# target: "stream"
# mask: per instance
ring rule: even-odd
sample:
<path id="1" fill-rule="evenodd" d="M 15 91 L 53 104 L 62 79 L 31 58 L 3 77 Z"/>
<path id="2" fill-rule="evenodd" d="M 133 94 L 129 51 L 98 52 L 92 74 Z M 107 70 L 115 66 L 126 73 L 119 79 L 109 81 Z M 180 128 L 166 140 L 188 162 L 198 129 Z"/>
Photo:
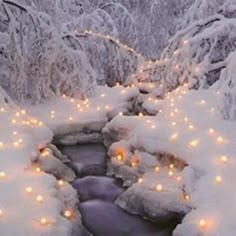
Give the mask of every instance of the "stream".
<path id="1" fill-rule="evenodd" d="M 172 235 L 173 230 L 176 226 L 176 223 L 162 225 L 145 220 L 138 216 L 132 215 L 128 213 L 115 204 L 114 202 L 119 195 L 125 190 L 122 186 L 122 182 L 114 178 L 108 177 L 106 175 L 106 165 L 108 158 L 106 149 L 103 144 L 91 143 L 86 144 L 82 144 L 71 146 L 59 146 L 59 148 L 65 156 L 66 155 L 71 161 L 70 166 L 76 174 L 77 178 L 72 184 L 77 191 L 80 199 L 79 210 L 81 212 L 83 224 L 87 229 L 90 232 L 95 236 L 168 236 Z"/>

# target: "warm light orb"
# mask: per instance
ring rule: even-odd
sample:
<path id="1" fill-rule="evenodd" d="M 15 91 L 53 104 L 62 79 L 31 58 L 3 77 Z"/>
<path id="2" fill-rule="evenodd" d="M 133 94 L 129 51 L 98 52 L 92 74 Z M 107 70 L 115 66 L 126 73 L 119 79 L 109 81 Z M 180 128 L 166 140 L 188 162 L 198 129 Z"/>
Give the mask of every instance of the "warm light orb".
<path id="1" fill-rule="evenodd" d="M 195 129 L 194 128 L 194 126 L 192 125 L 190 125 L 187 127 L 191 130 Z"/>
<path id="2" fill-rule="evenodd" d="M 46 218 L 42 218 L 41 217 L 40 222 L 42 225 L 46 225 L 48 222 Z"/>
<path id="3" fill-rule="evenodd" d="M 36 198 L 36 201 L 40 203 L 44 202 L 43 201 L 43 197 L 40 195 L 39 194 Z"/>
<path id="4" fill-rule="evenodd" d="M 207 224 L 207 222 L 203 219 L 202 218 L 199 222 L 199 226 L 202 228 L 206 226 Z"/>
<path id="5" fill-rule="evenodd" d="M 216 183 L 221 184 L 222 182 L 222 177 L 220 176 L 216 176 L 215 179 Z"/>
<path id="6" fill-rule="evenodd" d="M 224 140 L 220 135 L 217 139 L 218 144 L 219 143 L 222 143 Z"/>
<path id="7" fill-rule="evenodd" d="M 185 194 L 184 197 L 185 200 L 188 201 L 190 200 L 190 196 L 187 194 Z"/>
<path id="8" fill-rule="evenodd" d="M 138 181 L 138 183 L 142 183 L 143 182 L 143 178 L 139 178 Z"/>
<path id="9" fill-rule="evenodd" d="M 119 161 L 123 161 L 123 155 L 119 154 L 117 156 L 117 160 Z"/>
<path id="10" fill-rule="evenodd" d="M 28 193 L 32 193 L 33 191 L 32 187 L 28 187 L 24 190 Z"/>
<path id="11" fill-rule="evenodd" d="M 35 172 L 38 173 L 42 172 L 41 171 L 41 170 L 38 166 L 36 169 L 35 167 Z"/>
<path id="12" fill-rule="evenodd" d="M 2 171 L 0 173 L 0 178 L 2 178 L 2 179 L 6 177 L 6 173 Z"/>
<path id="13" fill-rule="evenodd" d="M 214 129 L 210 128 L 209 131 L 210 134 L 212 134 L 216 131 Z"/>
<path id="14" fill-rule="evenodd" d="M 59 180 L 58 183 L 58 184 L 61 188 L 64 184 L 64 181 L 63 180 Z"/>
<path id="15" fill-rule="evenodd" d="M 64 213 L 64 216 L 69 219 L 71 218 L 73 214 L 72 211 L 68 210 L 67 209 Z"/>
<path id="16" fill-rule="evenodd" d="M 159 185 L 156 185 L 156 190 L 159 192 L 163 191 L 163 186 L 161 184 L 157 184 Z"/>
<path id="17" fill-rule="evenodd" d="M 169 167 L 169 169 L 174 169 L 174 164 L 170 164 Z"/>
<path id="18" fill-rule="evenodd" d="M 0 208 L 0 219 L 3 215 L 3 212 Z"/>
<path id="19" fill-rule="evenodd" d="M 173 171 L 169 171 L 168 174 L 169 177 L 171 177 L 175 174 L 174 173 Z"/>
<path id="20" fill-rule="evenodd" d="M 192 147 L 198 147 L 196 146 L 200 143 L 199 142 L 198 140 L 194 140 L 192 141 L 188 144 Z"/>
<path id="21" fill-rule="evenodd" d="M 225 156 L 221 156 L 220 159 L 222 163 L 227 163 L 228 161 L 228 157 L 224 155 Z"/>

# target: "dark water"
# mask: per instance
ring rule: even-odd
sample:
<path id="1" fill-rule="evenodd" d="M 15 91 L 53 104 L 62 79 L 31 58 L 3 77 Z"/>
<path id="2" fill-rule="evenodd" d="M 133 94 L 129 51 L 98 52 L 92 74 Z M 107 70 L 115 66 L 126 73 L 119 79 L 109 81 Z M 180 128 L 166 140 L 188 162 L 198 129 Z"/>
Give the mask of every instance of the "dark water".
<path id="1" fill-rule="evenodd" d="M 79 209 L 82 215 L 83 225 L 95 236 L 168 236 L 172 235 L 172 232 L 175 225 L 167 226 L 155 224 L 143 219 L 140 217 L 129 214 L 114 203 L 115 199 L 124 191 L 119 181 L 105 176 L 107 155 L 105 147 L 101 144 L 84 144 L 86 145 L 64 146 L 59 147 L 62 152 L 70 158 L 72 162 L 71 166 L 79 177 L 73 182 L 73 186 L 77 189 L 80 199 Z"/>

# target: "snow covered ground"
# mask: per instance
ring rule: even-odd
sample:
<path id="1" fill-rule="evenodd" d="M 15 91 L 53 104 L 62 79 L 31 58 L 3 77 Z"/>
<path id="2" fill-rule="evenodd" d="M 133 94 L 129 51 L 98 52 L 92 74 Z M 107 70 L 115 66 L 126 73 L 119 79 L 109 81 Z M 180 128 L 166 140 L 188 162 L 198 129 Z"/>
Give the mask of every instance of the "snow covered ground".
<path id="1" fill-rule="evenodd" d="M 138 214 L 142 213 L 136 205 L 141 204 L 145 210 L 154 213 L 153 218 L 166 218 L 172 214 L 186 215 L 182 223 L 176 228 L 174 235 L 178 236 L 183 235 L 193 236 L 201 234 L 208 235 L 236 235 L 233 218 L 236 212 L 234 205 L 236 193 L 234 189 L 235 170 L 236 136 L 236 125 L 232 122 L 222 120 L 218 107 L 222 99 L 221 94 L 215 90 L 201 91 L 189 91 L 187 86 L 179 87 L 174 91 L 167 94 L 164 100 L 151 99 L 147 97 L 141 108 L 147 110 L 157 111 L 157 116 L 130 116 L 139 94 L 137 88 L 116 86 L 112 88 L 104 87 L 98 87 L 96 96 L 92 99 L 84 101 L 80 101 L 63 96 L 48 103 L 30 107 L 25 107 L 23 111 L 12 105 L 7 105 L 3 97 L 1 103 L 2 131 L 0 135 L 0 192 L 0 228 L 2 235 L 71 235 L 73 228 L 73 221 L 70 216 L 73 212 L 79 217 L 79 213 L 75 211 L 76 197 L 72 188 L 64 182 L 56 180 L 53 176 L 40 171 L 39 160 L 50 155 L 45 148 L 51 141 L 53 135 L 65 136 L 68 143 L 74 138 L 81 134 L 90 134 L 99 133 L 102 129 L 107 145 L 112 144 L 108 150 L 111 157 L 111 169 L 118 177 L 123 177 L 130 188 L 119 197 L 117 203 L 128 210 Z M 76 136 L 68 137 L 74 132 Z M 135 199 L 139 199 L 136 204 Z"/>
<path id="2" fill-rule="evenodd" d="M 123 177 L 126 181 L 136 175 L 136 183 L 117 201 L 121 206 L 138 214 L 145 207 L 153 214 L 163 214 L 167 211 L 180 213 L 183 211 L 180 207 L 183 203 L 191 209 L 182 222 L 175 230 L 174 235 L 178 236 L 183 235 L 193 236 L 198 235 L 236 235 L 233 219 L 236 212 L 234 205 L 235 197 L 234 184 L 236 177 L 235 173 L 236 133 L 236 123 L 222 120 L 218 107 L 222 100 L 221 93 L 213 90 L 201 91 L 190 91 L 185 87 L 179 88 L 168 94 L 165 99 L 154 102 L 155 99 L 147 99 L 143 106 L 160 112 L 154 117 L 143 116 L 137 117 L 117 117 L 108 124 L 103 132 L 109 139 L 109 133 L 113 134 L 118 142 L 111 146 L 109 152 L 113 156 L 112 160 L 113 170 L 118 177 Z M 177 159 L 162 160 L 158 154 L 172 154 L 174 158 L 180 158 L 187 166 L 179 166 Z M 145 152 L 150 154 L 149 167 L 147 163 Z M 141 203 L 142 207 L 134 206 Z M 145 203 L 145 198 L 150 201 Z M 178 195 L 181 189 L 182 193 Z"/>

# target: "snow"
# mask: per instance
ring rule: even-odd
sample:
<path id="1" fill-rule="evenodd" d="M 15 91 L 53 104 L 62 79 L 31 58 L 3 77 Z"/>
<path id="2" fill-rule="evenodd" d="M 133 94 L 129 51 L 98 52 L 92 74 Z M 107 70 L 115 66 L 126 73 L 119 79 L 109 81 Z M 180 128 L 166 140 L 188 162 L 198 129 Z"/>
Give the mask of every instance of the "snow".
<path id="1" fill-rule="evenodd" d="M 47 128 L 29 117 L 24 110 L 15 109 L 7 104 L 1 101 L 1 131 L 0 138 L 1 142 L 0 153 L 0 213 L 0 227 L 1 235 L 7 236 L 14 235 L 18 235 L 22 236 L 29 235 L 67 235 L 71 233 L 72 229 L 72 223 L 62 215 L 63 211 L 68 207 L 75 207 L 76 202 L 74 190 L 69 185 L 65 183 L 64 187 L 59 188 L 57 180 L 54 177 L 43 172 L 36 173 L 37 164 L 36 160 L 41 156 L 39 149 L 44 148 L 46 144 L 52 140 L 52 132 Z M 43 203 L 36 202 L 39 195 L 43 197 Z M 42 225 L 41 221 L 44 217 L 48 224 Z M 71 200 L 69 204 L 66 203 L 66 198 Z M 33 192 L 26 192 L 30 187 Z"/>
<path id="2" fill-rule="evenodd" d="M 190 196 L 190 205 L 192 210 L 186 215 L 183 221 L 175 230 L 174 235 L 199 235 L 199 233 L 203 233 L 207 235 L 234 235 L 235 231 L 234 224 L 231 219 L 235 213 L 234 204 L 234 198 L 235 160 L 235 148 L 236 129 L 235 124 L 229 121 L 222 120 L 220 111 L 218 107 L 223 96 L 217 91 L 213 90 L 201 91 L 189 91 L 186 86 L 178 89 L 168 94 L 164 100 L 159 100 L 158 104 L 154 104 L 156 110 L 163 110 L 155 116 L 157 117 L 130 117 L 124 116 L 115 118 L 107 125 L 103 131 L 105 135 L 110 132 L 118 136 L 121 129 L 127 131 L 122 133 L 121 140 L 111 146 L 109 152 L 113 156 L 112 161 L 115 162 L 118 154 L 118 150 L 123 150 L 124 161 L 119 161 L 119 176 L 127 174 L 127 169 L 122 172 L 121 169 L 123 165 L 129 169 L 133 169 L 130 165 L 133 155 L 131 150 L 142 150 L 153 155 L 160 153 L 168 153 L 183 161 L 188 165 L 182 171 L 182 176 L 181 189 Z M 142 184 L 144 187 L 140 188 L 140 184 L 135 184 L 128 190 L 132 192 L 127 194 L 126 199 L 120 200 L 120 204 L 131 204 L 128 196 L 133 194 L 133 198 L 138 193 L 138 197 L 150 195 L 149 191 L 157 184 L 163 180 L 163 187 L 167 191 L 173 191 L 173 187 L 166 184 L 166 179 L 156 176 L 154 166 L 143 173 Z M 176 203 L 172 201 L 168 201 L 164 193 L 160 193 L 153 190 L 156 197 L 148 198 L 154 204 L 160 204 L 159 209 L 157 206 L 157 211 L 164 207 L 167 200 L 169 211 L 175 209 Z M 142 155 L 138 155 L 141 160 L 138 167 L 134 167 L 134 172 L 139 176 L 142 168 Z M 178 184 L 177 179 L 170 176 L 177 186 Z M 165 169 L 166 162 L 162 171 L 167 172 Z M 201 222 L 203 218 L 205 225 Z"/>

